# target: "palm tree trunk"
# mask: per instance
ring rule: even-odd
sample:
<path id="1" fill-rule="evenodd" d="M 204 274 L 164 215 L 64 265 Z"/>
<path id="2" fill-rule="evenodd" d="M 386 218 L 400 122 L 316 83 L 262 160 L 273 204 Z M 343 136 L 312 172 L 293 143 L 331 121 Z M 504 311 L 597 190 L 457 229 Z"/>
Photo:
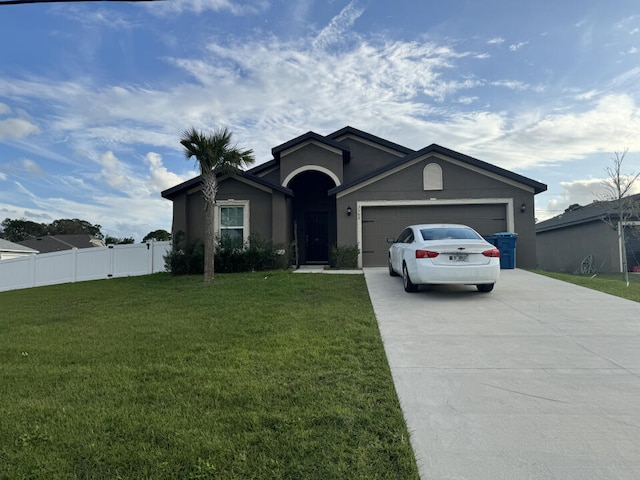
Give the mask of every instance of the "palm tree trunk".
<path id="1" fill-rule="evenodd" d="M 202 179 L 203 183 L 203 194 L 205 206 L 204 208 L 205 212 L 204 259 L 204 284 L 210 284 L 213 280 L 214 276 L 215 258 L 215 220 L 214 216 L 215 206 L 215 200 L 218 188 L 216 177 L 212 170 L 211 174 L 203 175 Z"/>

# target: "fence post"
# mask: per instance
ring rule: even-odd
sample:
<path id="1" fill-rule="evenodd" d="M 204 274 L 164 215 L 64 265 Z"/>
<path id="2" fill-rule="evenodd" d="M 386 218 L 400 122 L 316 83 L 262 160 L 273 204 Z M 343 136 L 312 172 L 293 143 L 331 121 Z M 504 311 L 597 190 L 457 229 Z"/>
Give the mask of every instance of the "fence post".
<path id="1" fill-rule="evenodd" d="M 29 285 L 33 288 L 36 284 L 36 261 L 37 255 L 31 255 L 30 258 L 30 270 L 29 268 L 30 274 Z"/>
<path id="2" fill-rule="evenodd" d="M 78 266 L 78 248 L 74 247 L 73 249 L 72 247 L 72 281 L 74 284 L 77 280 Z"/>
<path id="3" fill-rule="evenodd" d="M 147 260 L 148 260 L 147 265 L 147 273 L 150 274 L 154 273 L 154 259 L 155 241 L 151 240 L 146 242 L 147 254 L 148 255 Z"/>
<path id="4" fill-rule="evenodd" d="M 108 267 L 107 278 L 111 278 L 113 277 L 114 265 L 114 247 L 113 245 L 109 245 L 107 246 L 108 250 Z"/>

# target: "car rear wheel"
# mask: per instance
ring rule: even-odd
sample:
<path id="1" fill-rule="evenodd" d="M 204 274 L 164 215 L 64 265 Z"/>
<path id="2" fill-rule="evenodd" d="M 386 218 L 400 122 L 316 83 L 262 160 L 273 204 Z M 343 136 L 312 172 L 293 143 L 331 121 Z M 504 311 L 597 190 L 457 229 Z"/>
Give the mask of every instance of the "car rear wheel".
<path id="1" fill-rule="evenodd" d="M 487 293 L 492 291 L 494 287 L 494 284 L 480 284 L 476 286 L 479 292 Z"/>
<path id="2" fill-rule="evenodd" d="M 412 293 L 417 291 L 418 289 L 417 285 L 413 284 L 409 276 L 406 264 L 403 264 L 403 282 L 404 290 L 407 292 Z"/>
<path id="3" fill-rule="evenodd" d="M 397 272 L 394 271 L 392 265 L 390 256 L 388 262 L 389 275 L 393 277 L 395 277 L 399 276 Z"/>

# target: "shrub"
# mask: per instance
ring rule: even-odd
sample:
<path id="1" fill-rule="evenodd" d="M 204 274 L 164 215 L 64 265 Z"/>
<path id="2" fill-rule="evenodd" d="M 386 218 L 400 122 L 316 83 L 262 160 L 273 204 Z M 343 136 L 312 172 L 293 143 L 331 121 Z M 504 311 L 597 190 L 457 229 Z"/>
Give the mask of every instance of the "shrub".
<path id="1" fill-rule="evenodd" d="M 219 273 L 226 273 L 270 270 L 286 268 L 286 256 L 282 254 L 281 250 L 270 241 L 263 238 L 255 233 L 249 236 L 248 244 L 244 248 L 232 240 L 223 238 L 219 240 L 215 256 L 215 271 Z"/>
<path id="2" fill-rule="evenodd" d="M 274 246 L 272 242 L 264 239 L 258 235 L 252 234 L 249 238 L 248 245 L 244 247 L 233 240 L 228 238 L 218 238 L 214 259 L 215 273 L 228 273 L 282 269 L 287 267 L 287 258 L 280 249 Z M 184 232 L 177 232 L 173 238 L 171 251 L 164 257 L 166 269 L 174 275 L 204 274 L 204 246 L 202 242 L 184 243 Z"/>
<path id="3" fill-rule="evenodd" d="M 203 243 L 199 241 L 188 243 L 184 241 L 185 233 L 179 230 L 175 235 L 172 241 L 172 247 L 168 254 L 164 256 L 166 269 L 173 275 L 204 274 L 204 247 Z"/>
<path id="4" fill-rule="evenodd" d="M 335 246 L 331 248 L 330 254 L 330 265 L 332 268 L 343 269 L 354 269 L 358 267 L 358 262 L 359 248 L 356 246 Z"/>

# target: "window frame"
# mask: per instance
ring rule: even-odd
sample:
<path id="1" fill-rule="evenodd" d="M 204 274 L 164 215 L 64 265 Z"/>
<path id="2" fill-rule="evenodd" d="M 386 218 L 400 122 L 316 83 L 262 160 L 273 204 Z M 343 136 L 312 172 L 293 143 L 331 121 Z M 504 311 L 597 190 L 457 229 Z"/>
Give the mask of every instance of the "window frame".
<path id="1" fill-rule="evenodd" d="M 426 165 L 423 170 L 423 191 L 439 191 L 443 190 L 443 171 L 441 165 L 433 162 Z"/>
<path id="2" fill-rule="evenodd" d="M 223 229 L 221 224 L 222 216 L 221 214 L 222 208 L 231 207 L 243 207 L 243 224 L 242 228 L 243 232 L 243 249 L 248 245 L 250 232 L 250 204 L 249 200 L 242 200 L 229 199 L 225 200 L 219 200 L 214 203 L 214 214 L 215 218 L 214 229 L 214 234 L 216 239 L 221 238 L 221 234 Z"/>

